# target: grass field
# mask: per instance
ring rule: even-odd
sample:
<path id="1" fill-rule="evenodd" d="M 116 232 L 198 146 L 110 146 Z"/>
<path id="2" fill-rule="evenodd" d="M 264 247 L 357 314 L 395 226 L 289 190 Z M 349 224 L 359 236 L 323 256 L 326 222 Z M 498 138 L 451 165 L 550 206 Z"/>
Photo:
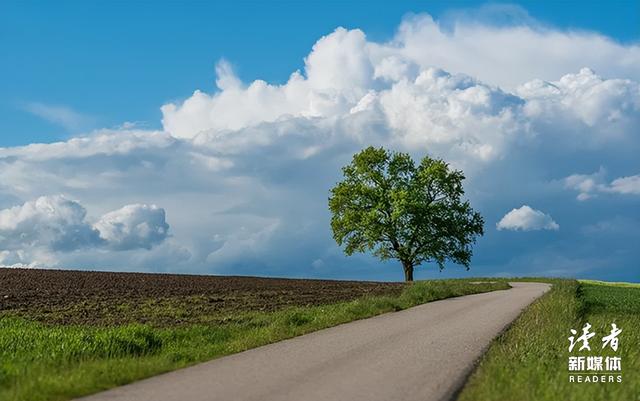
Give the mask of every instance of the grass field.
<path id="1" fill-rule="evenodd" d="M 16 301 L 13 308 L 0 312 L 0 400 L 24 401 L 63 400 L 109 388 L 166 371 L 343 323 L 409 307 L 438 299 L 508 288 L 506 282 L 472 284 L 470 280 L 439 280 L 389 286 L 388 295 L 365 295 L 355 289 L 353 282 L 342 282 L 358 299 L 317 305 L 312 298 L 297 306 L 287 306 L 298 298 L 282 303 L 281 297 L 264 297 L 262 303 L 250 301 L 253 309 L 232 304 L 255 300 L 255 295 L 238 292 L 227 297 L 227 308 L 206 308 L 202 305 L 212 294 L 194 295 L 187 289 L 181 298 L 177 295 L 163 302 L 149 302 L 140 297 L 140 291 L 122 291 L 119 302 L 116 297 L 110 297 L 112 305 L 99 307 L 101 319 L 87 316 L 85 324 L 80 324 L 69 310 L 79 312 L 96 310 L 95 305 L 77 299 L 69 307 L 60 300 L 49 305 L 46 299 L 38 300 L 37 293 L 44 299 L 53 292 L 59 295 L 67 292 L 57 290 L 49 283 L 47 291 L 34 291 L 30 301 Z M 275 293 L 285 296 L 287 285 L 294 285 L 302 299 L 311 295 L 309 289 L 322 292 L 324 288 L 334 286 L 335 293 L 342 293 L 339 288 L 341 282 L 327 282 L 323 284 L 310 280 L 306 292 L 301 279 L 293 283 L 270 283 L 279 289 Z M 131 316 L 139 317 L 147 313 L 150 317 L 147 324 L 117 323 L 131 321 Z M 69 284 L 69 292 L 88 284 L 60 280 L 62 286 Z M 190 304 L 200 305 L 199 314 L 192 314 L 186 310 Z M 383 287 L 370 286 L 365 283 L 365 287 L 374 292 Z M 167 325 L 171 318 L 176 318 L 181 324 Z M 123 280 L 123 288 L 128 288 L 130 280 Z M 269 303 L 279 303 L 277 309 Z"/>
<path id="2" fill-rule="evenodd" d="M 607 401 L 640 401 L 640 286 L 636 284 L 565 280 L 551 280 L 554 284 L 552 290 L 527 309 L 514 323 L 511 328 L 494 342 L 459 396 L 459 401 L 495 400 L 544 401 Z M 569 383 L 568 359 L 570 355 L 576 356 L 583 355 L 621 356 L 623 383 Z M 592 353 L 568 352 L 570 328 L 579 332 L 587 321 L 593 326 L 591 330 L 597 333 L 591 340 Z M 601 337 L 610 334 L 611 323 L 616 323 L 623 331 L 619 336 L 620 344 L 617 353 L 608 348 L 601 350 Z"/>

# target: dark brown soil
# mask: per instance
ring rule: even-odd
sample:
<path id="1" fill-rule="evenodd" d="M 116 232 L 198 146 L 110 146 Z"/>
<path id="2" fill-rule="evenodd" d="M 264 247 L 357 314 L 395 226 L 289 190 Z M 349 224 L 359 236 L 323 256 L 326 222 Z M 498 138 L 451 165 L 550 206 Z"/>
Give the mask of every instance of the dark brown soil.
<path id="1" fill-rule="evenodd" d="M 404 287 L 404 283 L 393 283 L 265 278 L 229 276 L 211 276 L 160 274 L 0 268 L 0 314 L 19 315 L 52 324 L 82 324 L 109 325 L 138 322 L 161 326 L 211 322 L 233 318 L 245 312 L 258 311 L 271 311 L 293 306 L 303 306 L 327 304 L 350 300 L 369 295 L 398 295 Z"/>

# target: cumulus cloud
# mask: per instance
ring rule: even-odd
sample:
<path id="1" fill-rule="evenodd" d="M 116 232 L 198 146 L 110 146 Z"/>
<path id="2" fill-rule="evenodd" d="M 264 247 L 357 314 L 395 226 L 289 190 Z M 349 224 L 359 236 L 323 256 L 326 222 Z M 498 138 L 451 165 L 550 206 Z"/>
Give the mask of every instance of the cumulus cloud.
<path id="1" fill-rule="evenodd" d="M 602 167 L 598 172 L 589 175 L 581 174 L 574 174 L 569 176 L 564 179 L 564 184 L 566 188 L 578 191 L 577 200 L 583 201 L 591 198 L 596 193 L 601 191 L 607 186 L 603 184 L 605 171 Z"/>
<path id="2" fill-rule="evenodd" d="M 541 230 L 558 230 L 559 226 L 549 215 L 534 209 L 527 205 L 524 205 L 519 208 L 513 209 L 504 216 L 496 225 L 498 230 L 511 230 L 516 231 L 520 230 L 524 231 Z"/>
<path id="3" fill-rule="evenodd" d="M 165 211 L 154 205 L 128 205 L 104 215 L 96 224 L 92 225 L 87 219 L 86 209 L 78 202 L 59 195 L 41 197 L 10 208 L 0 210 L 0 246 L 2 250 L 0 257 L 0 263 L 40 264 L 40 259 L 45 255 L 45 261 L 54 260 L 47 252 L 68 252 L 91 248 L 99 249 L 105 247 L 115 250 L 124 250 L 140 248 L 150 249 L 154 245 L 161 243 L 166 237 L 169 226 L 165 221 Z"/>
<path id="4" fill-rule="evenodd" d="M 608 193 L 632 195 L 640 195 L 640 175 L 634 175 L 617 178 L 608 183 L 605 181 L 606 171 L 601 167 L 598 172 L 591 174 L 574 174 L 569 176 L 564 179 L 565 187 L 571 189 L 578 191 L 577 199 L 581 201 L 587 200 L 595 196 L 599 193 Z"/>
<path id="5" fill-rule="evenodd" d="M 208 96 L 199 92 L 180 105 L 169 104 L 163 107 L 165 129 L 176 137 L 190 137 L 205 136 L 216 141 L 220 149 L 227 143 L 247 147 L 260 146 L 271 141 L 270 135 L 283 135 L 283 131 L 264 134 L 253 138 L 243 138 L 250 130 L 245 129 L 260 124 L 277 122 L 284 126 L 286 121 L 302 118 L 314 123 L 319 129 L 333 123 L 336 118 L 365 121 L 376 127 L 365 135 L 357 131 L 349 132 L 347 140 L 353 139 L 363 142 L 377 142 L 389 144 L 405 149 L 428 148 L 433 152 L 461 162 L 486 162 L 502 157 L 512 144 L 548 131 L 545 126 L 554 116 L 561 120 L 570 106 L 562 106 L 557 98 L 545 98 L 530 88 L 522 97 L 507 93 L 464 75 L 453 75 L 436 68 L 428 68 L 395 82 L 386 82 L 376 90 L 372 87 L 356 91 L 364 94 L 359 98 L 335 95 L 334 88 L 324 88 L 326 92 L 318 92 L 299 74 L 283 86 L 273 87 L 258 96 L 253 86 L 262 84 L 258 80 L 245 89 L 232 88 L 233 96 L 227 96 L 229 89 Z M 277 110 L 276 105 L 288 106 L 281 101 L 281 92 L 289 92 L 289 85 L 304 87 L 306 92 L 297 100 L 291 99 L 292 108 L 284 107 L 287 111 Z M 329 99 L 334 96 L 332 103 L 335 107 L 318 110 L 316 102 L 304 100 L 317 96 Z M 633 114 L 636 110 L 618 110 L 613 107 L 608 109 L 622 118 Z M 583 142 L 591 140 L 591 132 L 582 130 Z M 546 108 L 553 116 L 542 113 L 539 108 Z M 256 113 L 267 113 L 274 113 L 257 117 Z M 620 131 L 623 137 L 629 129 Z M 570 96 L 568 92 L 557 97 Z M 532 130 L 533 125 L 541 129 Z"/>
<path id="6" fill-rule="evenodd" d="M 556 81 L 533 80 L 518 87 L 516 93 L 526 101 L 525 113 L 531 120 L 535 131 L 555 133 L 556 143 L 570 142 L 578 145 L 600 148 L 609 143 L 623 143 L 629 140 L 636 140 L 632 130 L 640 124 L 640 86 L 638 82 L 627 79 L 605 79 L 587 68 L 583 68 L 577 73 L 567 74 Z M 582 127 L 583 133 L 576 128 Z"/>
<path id="7" fill-rule="evenodd" d="M 127 205 L 119 209 L 103 215 L 94 227 L 100 234 L 100 238 L 104 240 L 109 247 L 116 250 L 127 250 L 139 248 L 151 249 L 152 246 L 160 243 L 166 238 L 169 227 L 165 220 L 165 210 L 154 205 L 135 204 L 131 205 Z"/>
<path id="8" fill-rule="evenodd" d="M 369 42 L 362 31 L 340 28 L 319 40 L 306 58 L 304 72 L 295 71 L 286 83 L 275 86 L 260 80 L 245 85 L 236 77 L 226 60 L 217 65 L 218 90 L 210 95 L 198 90 L 184 102 L 167 104 L 162 107 L 164 129 L 175 137 L 190 138 L 205 134 L 220 141 L 239 136 L 238 131 L 265 123 L 284 122 L 298 117 L 314 121 L 343 118 L 358 114 L 380 128 L 376 132 L 351 134 L 366 142 L 382 142 L 407 150 L 422 148 L 466 165 L 488 162 L 502 158 L 516 144 L 535 141 L 536 146 L 594 149 L 604 146 L 637 145 L 633 132 L 640 123 L 640 87 L 637 81 L 627 78 L 604 78 L 582 64 L 551 79 L 538 78 L 514 83 L 508 91 L 482 79 L 486 74 L 467 75 L 469 69 L 454 69 L 465 73 L 451 73 L 438 67 L 448 64 L 428 61 L 414 55 L 423 53 L 430 55 L 441 50 L 433 43 L 456 43 L 458 29 L 451 33 L 442 32 L 436 23 L 425 17 L 404 21 L 395 40 L 389 43 Z M 632 59 L 639 49 L 617 46 L 619 51 Z M 490 31 L 501 37 L 516 28 L 504 27 Z M 245 142 L 248 147 L 270 140 L 260 137 Z M 548 33 L 531 31 L 526 33 L 546 39 Z M 420 52 L 414 47 L 413 37 L 420 37 Z M 485 53 L 474 50 L 474 63 Z M 497 65 L 487 71 L 505 71 L 504 66 Z M 552 65 L 555 58 L 543 57 Z M 470 34 L 468 47 L 475 44 Z M 583 36 L 575 34 L 575 40 L 581 41 Z M 629 69 L 624 76 L 634 76 Z M 500 48 L 500 54 L 511 53 Z M 234 138 L 236 144 L 242 140 Z"/>
<path id="9" fill-rule="evenodd" d="M 632 175 L 634 176 L 623 177 L 613 180 L 609 186 L 608 191 L 616 193 L 625 194 L 631 194 L 640 195 L 640 175 Z"/>
<path id="10" fill-rule="evenodd" d="M 330 35 L 322 38 L 314 45 L 312 51 L 305 60 L 306 77 L 297 71 L 292 74 L 285 85 L 273 85 L 259 79 L 247 85 L 243 83 L 237 78 L 228 62 L 223 59 L 216 67 L 218 92 L 211 95 L 198 91 L 181 104 L 167 104 L 162 107 L 164 129 L 177 137 L 192 137 L 206 130 L 236 130 L 263 122 L 272 122 L 284 117 L 323 117 L 342 114 L 354 105 L 366 94 L 372 80 L 372 65 L 367 55 L 365 34 L 361 31 L 339 28 Z"/>
<path id="11" fill-rule="evenodd" d="M 581 31 L 562 31 L 531 22 L 531 19 L 518 19 L 499 25 L 476 20 L 471 14 L 466 18 L 449 20 L 444 24 L 434 20 L 428 15 L 421 14 L 405 19 L 399 28 L 397 35 L 391 43 L 381 45 L 378 53 L 397 52 L 422 66 L 435 65 L 452 72 L 463 72 L 495 85 L 512 88 L 530 80 L 539 79 L 549 81 L 570 72 L 587 66 L 608 76 L 627 77 L 636 80 L 640 79 L 640 72 L 636 68 L 640 63 L 640 46 L 620 44 L 598 33 Z M 494 5 L 492 20 L 501 15 L 501 5 Z"/>
<path id="12" fill-rule="evenodd" d="M 0 243 L 4 249 L 13 249 L 25 247 L 43 247 L 55 250 L 66 251 L 96 244 L 99 240 L 98 232 L 85 222 L 86 209 L 78 203 L 61 196 L 45 196 L 32 201 L 28 201 L 21 205 L 6 209 L 0 210 Z"/>
<path id="13" fill-rule="evenodd" d="M 127 127 L 117 130 L 102 130 L 61 142 L 0 149 L 0 206 L 5 208 L 46 194 L 63 193 L 81 201 L 98 218 L 92 219 L 78 212 L 63 227 L 77 225 L 83 229 L 71 233 L 74 252 L 64 251 L 56 241 L 63 236 L 53 229 L 6 246 L 7 260 L 44 261 L 47 265 L 98 268 L 118 265 L 133 269 L 156 269 L 245 274 L 358 276 L 352 262 L 345 259 L 331 238 L 326 201 L 329 189 L 340 177 L 340 169 L 359 149 L 372 145 L 443 158 L 465 171 L 467 195 L 488 221 L 499 221 L 499 229 L 559 229 L 550 216 L 524 205 L 503 217 L 505 208 L 524 198 L 535 204 L 553 198 L 555 217 L 562 216 L 563 228 L 586 225 L 585 216 L 604 222 L 607 211 L 584 204 L 579 216 L 569 207 L 571 195 L 558 190 L 557 181 L 576 172 L 606 166 L 617 180 L 591 177 L 592 183 L 574 177 L 568 185 L 590 196 L 602 192 L 636 193 L 640 119 L 639 60 L 638 45 L 621 45 L 598 34 L 560 31 L 544 27 L 510 23 L 502 26 L 457 21 L 444 25 L 424 15 L 405 19 L 392 41 L 372 42 L 363 31 L 339 28 L 318 40 L 304 60 L 304 69 L 293 72 L 283 85 L 262 81 L 242 82 L 226 60 L 217 65 L 215 91 L 197 90 L 184 101 L 162 105 L 162 132 Z M 489 233 L 478 243 L 478 263 L 509 266 L 507 257 L 495 262 L 506 250 Z M 591 260 L 588 250 L 577 252 L 574 237 L 561 240 L 570 260 Z M 616 205 L 619 216 L 634 213 L 633 205 Z M 167 235 L 165 212 L 171 217 L 171 236 Z M 361 259 L 362 270 L 372 266 L 371 260 Z M 377 272 L 376 278 L 396 277 Z"/>

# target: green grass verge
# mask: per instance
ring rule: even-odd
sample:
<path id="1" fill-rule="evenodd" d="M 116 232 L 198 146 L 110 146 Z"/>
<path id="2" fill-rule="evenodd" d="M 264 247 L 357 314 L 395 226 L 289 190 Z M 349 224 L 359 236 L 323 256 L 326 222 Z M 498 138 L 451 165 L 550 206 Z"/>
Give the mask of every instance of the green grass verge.
<path id="1" fill-rule="evenodd" d="M 583 284 L 601 285 L 608 286 L 621 287 L 625 287 L 640 288 L 640 283 L 618 282 L 610 282 L 594 280 L 579 280 L 580 283 Z"/>
<path id="2" fill-rule="evenodd" d="M 640 286 L 623 283 L 613 283 L 567 280 L 541 280 L 530 280 L 553 282 L 552 289 L 528 308 L 505 333 L 496 339 L 479 364 L 459 396 L 458 401 L 518 400 L 523 401 L 576 401 L 605 400 L 635 401 L 640 399 Z M 621 356 L 623 383 L 569 383 L 568 359 L 570 355 Z M 568 352 L 570 329 L 576 329 L 579 333 L 586 322 L 590 323 L 597 335 L 591 339 L 591 353 Z M 612 322 L 624 331 L 619 335 L 620 344 L 617 352 L 601 349 L 601 337 L 610 333 Z"/>
<path id="3" fill-rule="evenodd" d="M 363 298 L 354 301 L 314 307 L 297 307 L 269 313 L 253 312 L 232 315 L 217 324 L 162 328 L 136 324 L 116 327 L 103 327 L 56 325 L 48 325 L 12 316 L 0 316 L 0 400 L 24 401 L 63 400 L 103 390 L 156 374 L 187 366 L 194 363 L 234 353 L 339 324 L 388 312 L 400 310 L 430 301 L 452 297 L 509 288 L 507 282 L 498 282 L 473 284 L 471 280 L 442 280 L 418 282 L 408 287 L 398 296 L 382 296 Z"/>

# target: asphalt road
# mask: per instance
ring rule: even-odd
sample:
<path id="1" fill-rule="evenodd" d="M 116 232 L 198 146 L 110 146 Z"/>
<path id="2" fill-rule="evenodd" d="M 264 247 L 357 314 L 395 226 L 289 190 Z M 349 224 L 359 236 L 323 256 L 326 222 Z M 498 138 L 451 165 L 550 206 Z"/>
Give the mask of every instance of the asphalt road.
<path id="1" fill-rule="evenodd" d="M 512 283 L 513 289 L 448 299 L 429 303 L 406 310 L 346 324 L 247 351 L 158 376 L 83 398 L 83 401 L 345 401 L 409 401 L 450 400 L 462 385 L 479 357 L 494 338 L 512 322 L 526 306 L 549 289 L 549 285 L 537 283 Z"/>

